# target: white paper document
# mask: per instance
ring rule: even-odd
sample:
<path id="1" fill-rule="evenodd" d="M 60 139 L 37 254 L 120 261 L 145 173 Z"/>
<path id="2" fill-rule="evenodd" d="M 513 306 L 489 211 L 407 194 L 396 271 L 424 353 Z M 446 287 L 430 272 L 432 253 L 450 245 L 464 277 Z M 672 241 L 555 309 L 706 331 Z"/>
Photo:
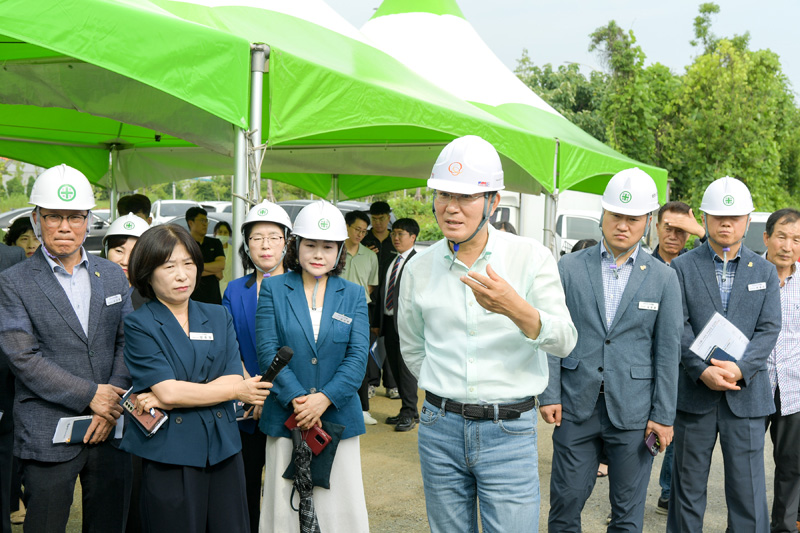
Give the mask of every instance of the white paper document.
<path id="1" fill-rule="evenodd" d="M 58 443 L 69 443 L 74 423 L 83 420 L 91 420 L 93 415 L 84 415 L 86 416 L 66 417 L 59 419 L 52 442 L 55 444 Z M 118 439 L 122 438 L 124 423 L 124 416 L 120 416 L 117 420 L 113 438 Z"/>
<path id="2" fill-rule="evenodd" d="M 718 313 L 714 313 L 710 320 L 698 335 L 690 347 L 690 350 L 704 360 L 706 360 L 711 352 L 715 347 L 719 347 L 735 359 L 740 360 L 749 342 L 749 340 L 740 330 L 724 317 Z"/>

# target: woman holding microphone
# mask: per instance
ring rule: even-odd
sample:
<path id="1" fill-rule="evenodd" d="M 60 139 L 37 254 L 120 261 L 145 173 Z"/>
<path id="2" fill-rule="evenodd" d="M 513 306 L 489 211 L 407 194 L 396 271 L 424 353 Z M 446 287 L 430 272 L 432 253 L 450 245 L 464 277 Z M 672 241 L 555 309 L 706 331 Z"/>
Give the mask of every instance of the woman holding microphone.
<path id="1" fill-rule="evenodd" d="M 260 382 L 259 376 L 243 381 L 241 361 L 231 317 L 223 307 L 189 300 L 202 273 L 203 261 L 199 246 L 187 231 L 177 226 L 163 225 L 148 229 L 136 244 L 129 262 L 129 280 L 149 301 L 125 318 L 125 360 L 132 377 L 137 413 L 155 413 L 155 409 L 167 410 L 170 418 L 153 436 L 147 437 L 129 417 L 121 448 L 143 458 L 142 503 L 143 530 L 152 532 L 199 531 L 230 533 L 249 530 L 240 439 L 236 424 L 233 399 L 260 406 L 268 395 L 271 384 Z"/>
<path id="2" fill-rule="evenodd" d="M 222 303 L 232 315 L 246 378 L 260 374 L 255 342 L 256 338 L 255 318 L 259 292 L 264 279 L 284 274 L 283 260 L 286 252 L 286 244 L 292 227 L 290 218 L 282 207 L 266 200 L 250 209 L 242 226 L 243 242 L 239 252 L 246 272 L 253 272 L 230 282 L 225 291 Z M 240 421 L 239 425 L 245 474 L 248 510 L 250 519 L 250 532 L 258 532 L 259 516 L 261 507 L 261 486 L 265 457 L 266 435 L 258 429 L 257 424 L 261 416 L 262 406 L 254 406 L 251 419 Z"/>
<path id="3" fill-rule="evenodd" d="M 338 277 L 344 266 L 343 244 L 347 236 L 345 220 L 337 208 L 329 203 L 320 200 L 304 207 L 296 217 L 286 256 L 287 274 L 269 278 L 262 283 L 256 316 L 256 336 L 260 369 L 266 369 L 270 365 L 279 347 L 286 345 L 294 349 L 294 356 L 277 377 L 272 393 L 266 401 L 259 426 L 267 436 L 264 494 L 260 522 L 260 532 L 299 532 L 298 513 L 292 510 L 292 481 L 281 477 L 292 459 L 292 441 L 285 423 L 292 414 L 300 430 L 308 430 L 325 422 L 344 426 L 330 470 L 329 489 L 315 487 L 313 491 L 314 504 L 321 531 L 330 532 L 362 533 L 369 530 L 360 464 L 359 435 L 365 432 L 360 402 L 357 393 L 365 372 L 368 349 L 369 327 L 364 288 Z"/>

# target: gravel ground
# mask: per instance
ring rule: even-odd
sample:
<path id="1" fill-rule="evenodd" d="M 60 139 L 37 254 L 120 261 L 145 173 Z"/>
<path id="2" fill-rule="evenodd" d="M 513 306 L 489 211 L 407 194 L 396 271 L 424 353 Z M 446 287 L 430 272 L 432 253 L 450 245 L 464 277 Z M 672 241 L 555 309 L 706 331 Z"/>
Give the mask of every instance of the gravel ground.
<path id="1" fill-rule="evenodd" d="M 390 400 L 383 395 L 383 389 L 378 389 L 376 397 L 371 400 L 371 413 L 380 423 L 375 426 L 368 426 L 366 435 L 361 436 L 362 468 L 371 529 L 375 533 L 411 533 L 428 531 L 425 504 L 417 450 L 417 430 L 403 433 L 393 431 L 393 427 L 383 423 L 385 418 L 396 414 L 400 406 L 399 400 Z M 723 533 L 727 527 L 721 452 L 718 445 L 714 456 L 709 484 L 708 501 L 704 527 L 705 533 Z M 539 419 L 538 430 L 541 489 L 540 531 L 546 531 L 546 520 L 549 507 L 549 480 L 552 452 L 552 427 Z M 583 532 L 598 533 L 606 530 L 606 518 L 610 510 L 607 479 L 599 479 L 583 511 Z M 655 512 L 657 498 L 660 493 L 658 480 L 661 464 L 661 454 L 655 460 L 648 490 L 644 533 L 664 532 L 667 518 Z M 76 491 L 72 514 L 67 532 L 79 533 L 81 529 L 80 500 L 80 487 Z M 773 463 L 771 458 L 772 446 L 767 436 L 765 459 L 767 475 L 768 502 L 771 506 L 772 496 Z M 22 532 L 22 526 L 14 526 L 13 533 Z"/>

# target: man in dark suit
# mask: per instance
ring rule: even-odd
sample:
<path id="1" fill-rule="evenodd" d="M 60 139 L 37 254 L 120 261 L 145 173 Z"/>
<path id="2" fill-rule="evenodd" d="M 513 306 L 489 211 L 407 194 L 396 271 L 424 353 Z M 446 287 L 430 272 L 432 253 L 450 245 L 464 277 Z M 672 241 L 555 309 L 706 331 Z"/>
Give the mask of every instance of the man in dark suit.
<path id="1" fill-rule="evenodd" d="M 14 409 L 15 440 L 13 453 L 21 459 L 27 511 L 25 531 L 64 531 L 68 520 L 76 479 L 81 476 L 84 531 L 105 532 L 123 531 L 128 509 L 131 469 L 130 456 L 111 445 L 116 422 L 122 411 L 119 400 L 131 382 L 123 360 L 123 318 L 131 309 L 128 283 L 122 270 L 111 262 L 87 254 L 82 246 L 89 230 L 87 220 L 95 204 L 91 187 L 83 173 L 61 164 L 38 176 L 31 194 L 33 228 L 43 246 L 30 259 L 0 273 L 0 348 L 16 377 Z M 91 415 L 88 430 L 69 444 L 53 444 L 54 433 L 60 418 Z"/>
<path id="2" fill-rule="evenodd" d="M 386 423 L 395 425 L 395 430 L 403 432 L 414 428 L 419 417 L 417 409 L 417 380 L 404 363 L 401 353 L 395 312 L 403 267 L 415 254 L 414 245 L 419 232 L 419 224 L 411 218 L 401 218 L 394 223 L 391 233 L 392 242 L 397 254 L 389 264 L 384 276 L 384 285 L 379 288 L 377 308 L 381 311 L 380 334 L 384 339 L 384 345 L 387 359 L 396 382 L 402 403 L 399 414 L 386 418 Z"/>
<path id="3" fill-rule="evenodd" d="M 1 351 L 0 354 L 0 533 L 11 533 L 10 512 L 11 489 L 13 460 L 13 433 L 12 410 L 14 394 L 14 377 L 8 366 L 7 360 Z M 10 246 L 0 243 L 0 272 L 25 259 L 25 253 L 23 249 L 15 246 Z"/>
<path id="4" fill-rule="evenodd" d="M 705 244 L 674 259 L 670 264 L 677 272 L 683 298 L 684 328 L 682 338 L 674 444 L 674 463 L 667 524 L 667 532 L 694 532 L 702 530 L 706 502 L 708 474 L 718 433 L 724 457 L 725 490 L 728 513 L 727 532 L 760 533 L 770 531 L 765 485 L 764 448 L 766 417 L 776 411 L 767 369 L 767 360 L 776 343 L 781 327 L 781 305 L 776 267 L 742 245 L 753 207 L 750 192 L 742 182 L 726 176 L 711 183 L 705 191 L 702 202 L 707 239 Z M 732 357 L 717 353 L 706 361 L 704 349 L 699 356 L 690 349 L 694 341 L 715 314 L 721 315 L 741 332 L 748 341 L 741 356 L 729 345 Z"/>

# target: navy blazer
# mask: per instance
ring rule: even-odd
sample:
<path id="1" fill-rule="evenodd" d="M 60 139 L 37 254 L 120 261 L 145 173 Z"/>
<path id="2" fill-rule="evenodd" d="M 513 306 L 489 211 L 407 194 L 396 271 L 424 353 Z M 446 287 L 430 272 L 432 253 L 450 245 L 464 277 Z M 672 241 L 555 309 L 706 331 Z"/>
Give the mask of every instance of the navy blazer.
<path id="1" fill-rule="evenodd" d="M 191 340 L 168 308 L 158 300 L 151 300 L 125 318 L 125 360 L 131 372 L 134 392 L 147 391 L 155 384 L 171 379 L 204 384 L 225 375 L 242 375 L 240 358 L 232 318 L 224 307 L 189 300 L 189 332 L 211 333 L 213 340 Z M 148 439 L 139 428 L 132 427 L 135 421 L 128 419 L 121 447 L 138 456 L 163 463 L 199 467 L 216 464 L 237 453 L 242 448 L 232 401 L 226 401 L 213 406 L 171 409 L 169 419 L 156 434 Z"/>
<path id="2" fill-rule="evenodd" d="M 260 374 L 256 347 L 255 319 L 258 297 L 257 290 L 256 275 L 261 273 L 255 273 L 241 277 L 228 283 L 223 296 L 222 304 L 231 313 L 242 360 L 247 371 L 252 376 Z M 256 430 L 257 421 L 250 419 L 239 422 L 239 428 L 251 434 Z"/>
<path id="3" fill-rule="evenodd" d="M 668 426 L 673 424 L 676 410 L 677 379 L 682 318 L 679 288 L 675 273 L 668 267 L 640 249 L 611 326 L 607 327 L 599 245 L 563 256 L 558 265 L 568 307 L 578 334 L 578 341 L 572 352 L 564 359 L 548 355 L 549 377 L 548 387 L 539 398 L 542 405 L 561 404 L 564 419 L 579 423 L 588 420 L 593 413 L 601 386 L 604 382 L 605 398 L 610 420 L 616 428 L 625 430 L 644 429 L 649 420 Z"/>
<path id="4" fill-rule="evenodd" d="M 681 370 L 679 377 L 678 409 L 689 413 L 704 414 L 713 410 L 724 394 L 731 410 L 737 417 L 760 417 L 775 413 L 774 399 L 765 363 L 776 343 L 781 327 L 781 305 L 777 272 L 775 266 L 742 245 L 741 252 L 730 297 L 727 315 L 723 310 L 713 262 L 713 251 L 708 243 L 674 259 L 671 264 L 677 273 L 683 297 L 684 326 L 682 339 Z M 750 341 L 738 365 L 743 375 L 739 391 L 713 391 L 700 381 L 700 376 L 707 366 L 699 357 L 688 349 L 697 335 L 715 312 L 723 315 L 741 331 Z"/>
<path id="5" fill-rule="evenodd" d="M 110 384 L 127 389 L 131 383 L 123 358 L 123 319 L 131 310 L 128 281 L 119 265 L 87 253 L 91 293 L 87 336 L 67 296 L 45 258 L 41 247 L 30 258 L 0 273 L 0 347 L 16 377 L 16 389 L 14 405 L 15 455 L 21 458 L 49 462 L 62 462 L 72 459 L 82 451 L 84 445 L 51 443 L 59 418 L 91 414 L 88 406 L 96 393 L 98 384 Z"/>
<path id="6" fill-rule="evenodd" d="M 262 282 L 256 316 L 256 331 L 259 365 L 262 372 L 270 365 L 280 347 L 285 345 L 294 349 L 294 355 L 289 364 L 278 375 L 267 399 L 259 426 L 265 434 L 277 437 L 291 437 L 284 423 L 293 411 L 291 401 L 297 397 L 322 391 L 333 402 L 322 416 L 323 420 L 346 426 L 341 438 L 348 438 L 365 433 L 361 404 L 357 392 L 365 375 L 369 341 L 369 326 L 366 301 L 363 287 L 335 276 L 329 276 L 327 283 L 318 339 L 315 343 L 308 305 L 301 275 L 295 271 L 283 275 L 266 279 Z"/>

